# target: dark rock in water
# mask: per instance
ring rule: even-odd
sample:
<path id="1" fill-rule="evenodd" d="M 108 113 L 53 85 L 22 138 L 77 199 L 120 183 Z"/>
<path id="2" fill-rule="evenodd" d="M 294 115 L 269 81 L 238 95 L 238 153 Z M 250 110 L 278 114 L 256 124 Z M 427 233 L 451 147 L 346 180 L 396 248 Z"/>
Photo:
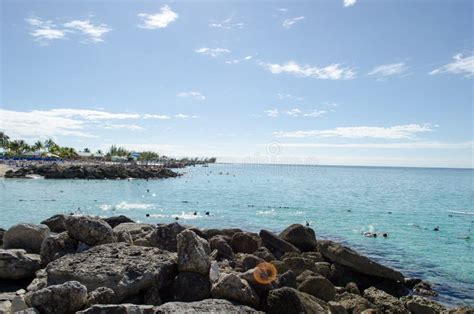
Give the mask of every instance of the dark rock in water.
<path id="1" fill-rule="evenodd" d="M 40 269 L 40 256 L 36 254 L 28 254 L 25 250 L 21 249 L 0 249 L 0 279 L 14 279 L 16 280 L 26 278 L 32 278 L 35 276 L 35 272 Z"/>
<path id="2" fill-rule="evenodd" d="M 218 260 L 225 259 L 232 260 L 234 259 L 234 255 L 233 251 L 231 247 L 226 240 L 224 236 L 220 235 L 219 235 L 212 237 L 209 242 L 211 247 L 211 250 L 217 250 L 218 252 L 217 258 Z"/>
<path id="3" fill-rule="evenodd" d="M 277 285 L 279 288 L 286 287 L 295 288 L 295 290 L 297 285 L 296 282 L 296 276 L 294 272 L 290 270 L 287 271 L 281 275 L 279 277 L 277 281 Z"/>
<path id="4" fill-rule="evenodd" d="M 57 214 L 41 222 L 41 224 L 48 226 L 49 228 L 52 232 L 60 233 L 66 231 L 65 219 L 66 219 L 65 215 L 59 214 Z"/>
<path id="5" fill-rule="evenodd" d="M 346 266 L 360 273 L 371 276 L 384 278 L 396 281 L 403 282 L 404 278 L 401 273 L 392 269 L 375 262 L 366 257 L 361 255 L 347 247 L 331 241 L 319 241 L 319 250 L 323 256 L 332 262 Z"/>
<path id="6" fill-rule="evenodd" d="M 233 235 L 231 241 L 231 246 L 234 252 L 237 253 L 252 253 L 256 251 L 260 245 L 260 238 L 256 235 L 251 233 L 245 232 L 238 232 Z"/>
<path id="7" fill-rule="evenodd" d="M 118 215 L 120 216 L 116 216 L 105 218 L 104 217 L 104 221 L 108 223 L 112 228 L 114 228 L 120 224 L 125 223 L 133 223 L 135 222 L 131 219 L 123 215 Z"/>
<path id="8" fill-rule="evenodd" d="M 85 216 L 68 216 L 65 221 L 67 231 L 71 238 L 75 239 L 84 243 L 91 246 L 115 242 L 113 230 L 104 220 L 98 218 Z"/>
<path id="9" fill-rule="evenodd" d="M 234 301 L 236 302 L 254 307 L 258 306 L 260 301 L 258 296 L 246 280 L 240 278 L 235 274 L 230 273 L 226 274 L 221 274 L 217 282 L 212 285 L 211 292 L 213 298 L 220 298 Z"/>
<path id="10" fill-rule="evenodd" d="M 372 287 L 364 290 L 364 297 L 376 306 L 376 308 L 383 312 L 388 313 L 410 313 L 404 307 L 403 303 L 395 297 L 381 290 Z"/>
<path id="11" fill-rule="evenodd" d="M 115 304 L 118 302 L 117 297 L 115 293 L 112 289 L 105 287 L 100 287 L 88 293 L 87 300 L 87 307 L 97 304 Z"/>
<path id="12" fill-rule="evenodd" d="M 41 246 L 41 253 L 40 251 L 41 261 L 42 265 L 46 265 L 56 259 L 67 254 L 76 253 L 78 245 L 78 241 L 71 238 L 67 232 L 65 232 L 58 234 L 51 234 L 45 238 Z"/>
<path id="13" fill-rule="evenodd" d="M 65 314 L 74 313 L 79 310 L 80 310 L 86 305 L 87 299 L 87 288 L 83 285 L 76 281 L 68 281 L 63 284 L 50 286 L 32 293 L 27 296 L 27 302 L 29 305 L 38 309 L 42 312 L 50 314 Z"/>
<path id="14" fill-rule="evenodd" d="M 232 303 L 229 301 L 222 299 L 207 299 L 202 301 L 185 303 L 186 302 L 172 302 L 166 303 L 160 306 L 155 308 L 156 313 L 261 313 L 250 307 L 238 304 Z"/>
<path id="15" fill-rule="evenodd" d="M 399 301 L 403 302 L 409 313 L 422 314 L 426 314 L 449 313 L 474 313 L 474 309 L 472 307 L 470 311 L 462 312 L 463 311 L 456 312 L 453 308 L 452 310 L 448 310 L 442 305 L 436 302 L 424 297 L 418 296 L 409 296 L 403 297 Z"/>
<path id="16" fill-rule="evenodd" d="M 414 292 L 417 294 L 430 297 L 436 296 L 439 294 L 435 291 L 434 291 L 429 283 L 422 281 L 418 283 L 413 287 Z"/>
<path id="17" fill-rule="evenodd" d="M 422 282 L 422 280 L 418 278 L 406 278 L 405 281 L 405 286 L 406 284 L 407 288 L 412 289 L 416 286 L 415 285 Z"/>
<path id="18" fill-rule="evenodd" d="M 0 228 L 0 247 L 4 246 L 3 245 L 3 238 L 6 230 L 2 228 Z"/>
<path id="19" fill-rule="evenodd" d="M 344 292 L 344 293 L 336 295 L 336 301 L 340 304 L 350 313 L 360 313 L 368 309 L 374 309 L 375 307 L 376 306 L 361 296 L 359 295 L 346 292 Z"/>
<path id="20" fill-rule="evenodd" d="M 208 277 L 200 274 L 187 272 L 181 272 L 175 279 L 174 288 L 176 301 L 190 302 L 203 300 L 211 297 L 211 285 Z"/>
<path id="21" fill-rule="evenodd" d="M 304 226 L 300 224 L 293 224 L 283 230 L 280 234 L 280 238 L 292 244 L 298 248 L 302 251 L 313 251 L 317 249 L 317 245 L 315 233 L 313 229 Z"/>
<path id="22" fill-rule="evenodd" d="M 40 253 L 41 245 L 42 241 L 49 235 L 50 231 L 48 227 L 44 225 L 26 224 L 17 224 L 8 229 L 5 233 L 3 239 L 3 249 L 23 249 L 30 253 Z"/>
<path id="23" fill-rule="evenodd" d="M 178 267 L 179 272 L 192 272 L 204 275 L 208 275 L 211 262 L 209 257 L 210 251 L 209 243 L 205 239 L 198 237 L 192 230 L 185 230 L 177 235 L 177 245 Z"/>
<path id="24" fill-rule="evenodd" d="M 46 268 L 48 285 L 62 283 L 72 280 L 78 281 L 85 285 L 89 291 L 102 287 L 111 288 L 117 295 L 119 302 L 131 296 L 137 295 L 157 284 L 160 289 L 170 285 L 176 274 L 176 254 L 150 247 L 135 246 L 124 243 L 114 243 L 95 246 L 84 252 L 72 255 L 66 255 L 50 263 Z"/>
<path id="25" fill-rule="evenodd" d="M 317 313 L 329 313 L 329 306 L 325 302 L 305 293 L 292 288 L 285 287 L 270 291 L 267 300 L 269 306 L 267 313 L 282 314 Z"/>
<path id="26" fill-rule="evenodd" d="M 167 225 L 160 225 L 146 237 L 151 246 L 166 250 L 172 252 L 177 252 L 177 235 L 181 232 L 186 229 L 185 227 L 180 225 L 180 224 L 175 222 Z"/>
<path id="27" fill-rule="evenodd" d="M 336 293 L 334 285 L 328 280 L 324 277 L 319 275 L 315 275 L 307 278 L 301 282 L 298 286 L 298 290 L 307 293 L 327 302 L 330 301 L 334 301 Z"/>
<path id="28" fill-rule="evenodd" d="M 94 305 L 82 311 L 78 311 L 76 314 L 154 314 L 155 312 L 153 305 L 145 305 L 125 304 L 109 305 Z"/>
<path id="29" fill-rule="evenodd" d="M 300 250 L 290 243 L 282 239 L 269 231 L 265 230 L 261 230 L 259 234 L 262 239 L 263 245 L 268 248 L 273 252 L 276 251 L 280 253 L 280 255 L 281 255 L 287 252 L 291 252 L 300 253 Z"/>

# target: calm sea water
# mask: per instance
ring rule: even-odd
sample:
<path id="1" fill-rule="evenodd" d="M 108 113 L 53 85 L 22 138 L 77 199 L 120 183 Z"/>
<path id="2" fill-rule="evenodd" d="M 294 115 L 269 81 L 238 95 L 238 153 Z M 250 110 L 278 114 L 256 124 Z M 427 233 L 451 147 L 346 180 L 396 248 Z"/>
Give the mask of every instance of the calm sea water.
<path id="1" fill-rule="evenodd" d="M 5 228 L 20 222 L 38 222 L 54 214 L 75 212 L 105 216 L 123 214 L 142 222 L 158 223 L 175 221 L 176 216 L 181 223 L 213 228 L 234 227 L 255 231 L 262 228 L 278 231 L 290 224 L 309 222 L 320 238 L 332 238 L 343 242 L 375 259 L 402 271 L 407 276 L 420 277 L 434 283 L 441 294 L 438 300 L 447 303 L 474 305 L 474 233 L 474 216 L 468 214 L 474 212 L 474 170 L 441 169 L 303 166 L 214 164 L 210 166 L 185 169 L 182 178 L 158 180 L 81 181 L 77 180 L 0 180 L 0 227 Z M 388 233 L 389 237 L 367 238 L 361 234 L 365 231 Z M 439 232 L 432 230 L 439 225 Z M 471 239 L 463 239 L 470 235 Z"/>

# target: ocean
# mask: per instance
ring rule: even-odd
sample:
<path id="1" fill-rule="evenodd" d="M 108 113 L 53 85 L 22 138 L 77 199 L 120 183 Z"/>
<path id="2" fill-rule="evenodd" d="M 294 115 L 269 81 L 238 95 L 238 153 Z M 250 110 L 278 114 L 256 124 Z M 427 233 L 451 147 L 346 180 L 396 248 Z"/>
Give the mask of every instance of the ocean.
<path id="1" fill-rule="evenodd" d="M 76 213 L 109 216 L 122 214 L 141 222 L 154 223 L 172 223 L 178 217 L 180 223 L 212 228 L 236 227 L 251 231 L 258 231 L 262 228 L 278 232 L 290 224 L 309 222 L 319 238 L 332 239 L 340 241 L 372 258 L 401 271 L 408 277 L 418 277 L 433 283 L 440 294 L 437 300 L 444 303 L 474 305 L 474 171 L 470 169 L 447 169 L 279 165 L 212 164 L 208 167 L 199 166 L 182 169 L 183 176 L 175 179 L 153 180 L 117 180 L 113 181 L 0 179 L 0 227 L 5 228 L 20 222 L 37 223 L 57 213 Z M 378 238 L 370 238 L 363 235 L 367 231 L 379 233 Z M 381 237 L 381 233 L 388 233 L 388 238 Z"/>

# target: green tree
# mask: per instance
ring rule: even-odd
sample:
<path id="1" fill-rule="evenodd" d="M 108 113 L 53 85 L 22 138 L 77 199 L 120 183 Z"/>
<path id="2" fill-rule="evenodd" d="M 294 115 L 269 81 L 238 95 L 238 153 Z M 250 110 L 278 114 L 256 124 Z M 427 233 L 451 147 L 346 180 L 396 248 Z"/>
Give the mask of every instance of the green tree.
<path id="1" fill-rule="evenodd" d="M 84 148 L 83 152 L 84 151 L 86 153 L 90 153 L 90 149 L 88 148 Z"/>
<path id="2" fill-rule="evenodd" d="M 33 150 L 41 152 L 44 147 L 43 143 L 40 141 L 36 141 L 32 147 Z"/>
<path id="3" fill-rule="evenodd" d="M 8 146 L 10 139 L 8 135 L 3 132 L 0 132 L 0 147 L 5 148 L 5 149 L 9 147 Z"/>
<path id="4" fill-rule="evenodd" d="M 55 143 L 53 139 L 49 138 L 44 142 L 44 146 L 50 153 L 57 152 L 59 150 L 59 146 Z"/>

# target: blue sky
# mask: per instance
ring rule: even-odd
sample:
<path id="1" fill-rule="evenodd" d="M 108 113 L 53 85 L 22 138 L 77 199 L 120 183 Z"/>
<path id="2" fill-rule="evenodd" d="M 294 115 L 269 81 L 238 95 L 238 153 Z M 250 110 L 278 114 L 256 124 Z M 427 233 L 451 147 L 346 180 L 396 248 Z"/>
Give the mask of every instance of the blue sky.
<path id="1" fill-rule="evenodd" d="M 116 144 L 139 150 L 149 149 L 173 156 L 217 156 L 220 161 L 227 161 L 396 166 L 473 167 L 473 88 L 474 64 L 473 1 L 409 1 L 351 0 L 280 2 L 253 2 L 67 1 L 24 1 L 2 0 L 0 128 L 13 138 L 37 139 L 52 136 L 61 144 L 81 148 L 101 149 Z"/>

